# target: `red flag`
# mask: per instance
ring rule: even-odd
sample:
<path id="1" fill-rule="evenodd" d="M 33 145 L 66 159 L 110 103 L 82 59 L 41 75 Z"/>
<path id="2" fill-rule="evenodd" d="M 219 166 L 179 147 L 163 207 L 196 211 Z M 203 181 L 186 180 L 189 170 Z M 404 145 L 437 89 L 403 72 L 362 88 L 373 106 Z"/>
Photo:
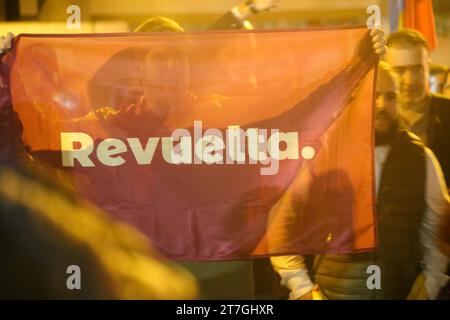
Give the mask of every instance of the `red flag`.
<path id="1" fill-rule="evenodd" d="M 415 29 L 421 32 L 427 40 L 429 45 L 430 51 L 437 47 L 437 37 L 435 27 L 435 23 L 432 2 L 432 0 L 405 0 L 404 6 L 404 27 L 407 28 Z"/>
<path id="2" fill-rule="evenodd" d="M 134 225 L 150 238 L 156 246 L 173 259 L 208 260 L 238 259 L 275 254 L 363 251 L 375 247 L 372 112 L 374 73 L 368 33 L 364 28 L 331 30 L 160 34 L 54 36 L 20 35 L 13 51 L 6 58 L 6 67 L 10 69 L 10 86 L 13 110 L 17 112 L 24 128 L 23 139 L 35 159 L 52 163 L 56 168 L 70 172 L 76 190 L 116 218 Z"/>

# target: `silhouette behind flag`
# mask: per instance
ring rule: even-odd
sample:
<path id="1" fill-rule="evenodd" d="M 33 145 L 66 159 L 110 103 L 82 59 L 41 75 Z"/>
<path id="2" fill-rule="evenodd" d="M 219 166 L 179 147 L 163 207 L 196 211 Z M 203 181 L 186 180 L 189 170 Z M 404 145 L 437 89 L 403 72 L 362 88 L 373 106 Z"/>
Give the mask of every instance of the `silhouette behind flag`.
<path id="1" fill-rule="evenodd" d="M 157 248 L 174 260 L 217 260 L 238 259 L 276 254 L 362 251 L 375 248 L 374 218 L 372 102 L 375 58 L 372 54 L 367 30 L 363 28 L 298 31 L 230 32 L 123 35 L 40 36 L 24 35 L 18 37 L 15 49 L 5 57 L 5 70 L 9 70 L 12 107 L 22 123 L 24 141 L 31 153 L 72 175 L 75 190 L 117 219 L 133 225 L 150 238 Z M 135 73 L 140 80 L 125 88 L 105 78 L 92 80 L 98 70 L 117 53 L 127 49 L 131 52 L 120 57 L 116 70 L 124 70 L 124 78 L 136 78 L 129 73 Z M 117 95 L 102 97 L 102 86 L 109 95 L 115 84 Z M 314 230 L 314 238 L 304 236 Z"/>

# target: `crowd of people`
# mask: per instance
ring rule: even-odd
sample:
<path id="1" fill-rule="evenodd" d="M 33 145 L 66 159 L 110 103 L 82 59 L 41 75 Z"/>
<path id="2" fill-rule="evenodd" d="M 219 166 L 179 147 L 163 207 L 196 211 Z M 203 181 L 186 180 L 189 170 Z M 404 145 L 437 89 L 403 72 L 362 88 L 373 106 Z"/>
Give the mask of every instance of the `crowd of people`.
<path id="1" fill-rule="evenodd" d="M 89 254 L 83 257 L 92 270 L 93 279 L 102 267 L 111 278 L 119 276 L 130 277 L 125 271 L 109 267 L 111 257 L 124 257 L 124 253 L 102 257 L 106 252 L 127 251 L 142 267 L 139 272 L 145 273 L 153 267 L 160 275 L 154 273 L 153 280 L 145 277 L 126 282 L 98 278 L 98 288 L 92 288 L 91 298 L 170 298 L 170 289 L 174 290 L 173 298 L 250 299 L 255 297 L 276 298 L 284 297 L 277 285 L 278 278 L 289 291 L 290 299 L 434 299 L 450 299 L 449 274 L 448 263 L 450 255 L 450 200 L 447 187 L 450 182 L 450 78 L 448 67 L 430 64 L 427 41 L 418 31 L 407 29 L 391 33 L 386 42 L 382 29 L 370 31 L 372 54 L 381 58 L 378 67 L 375 102 L 375 170 L 378 244 L 376 250 L 362 253 L 303 256 L 297 255 L 270 257 L 270 264 L 274 269 L 267 271 L 269 259 L 257 261 L 249 260 L 209 262 L 183 262 L 178 264 L 195 276 L 195 280 L 167 261 L 155 267 L 156 262 L 141 257 L 147 249 L 129 233 L 117 232 L 119 239 L 133 240 L 111 240 L 105 248 L 93 244 L 88 235 L 72 239 L 74 230 L 59 229 L 54 217 L 55 213 L 38 210 L 26 203 L 32 198 L 0 192 L 0 201 L 2 225 L 2 245 L 16 268 L 27 274 L 26 268 L 18 265 L 36 261 L 31 249 L 25 251 L 32 258 L 28 260 L 13 253 L 32 239 L 16 240 L 18 232 L 7 232 L 10 227 L 36 230 L 36 237 L 42 241 L 42 246 L 36 244 L 35 249 L 49 248 L 50 237 L 67 237 L 67 246 L 62 242 L 58 248 L 51 248 L 57 255 L 69 249 L 80 259 L 81 252 L 72 249 L 85 246 L 91 248 Z M 235 7 L 212 25 L 208 29 L 249 28 L 247 19 L 250 14 L 268 10 L 276 6 L 277 2 L 268 0 L 252 0 Z M 163 17 L 147 19 L 135 32 L 184 32 L 183 28 L 176 22 Z M 0 187 L 9 188 L 4 184 L 16 180 L 38 183 L 41 181 L 28 172 L 12 167 L 3 167 L 0 171 Z M 2 290 L 6 297 L 54 297 L 62 291 L 51 292 L 47 295 L 25 290 L 11 284 L 9 293 Z M 381 288 L 370 289 L 367 285 L 368 267 L 376 265 L 381 269 Z M 6 53 L 13 45 L 14 37 L 10 34 L 0 39 L 0 53 Z M 121 115 L 122 111 L 106 112 L 103 108 L 90 117 L 102 118 Z M 165 116 L 157 102 L 148 104 L 155 119 Z M 11 281 L 14 270 L 10 266 L 7 272 L 0 272 L 6 275 L 2 282 Z M 21 213 L 16 220 L 11 221 L 7 210 Z M 97 224 L 118 228 L 112 223 L 96 218 Z M 9 127 L 2 124 L 2 131 L 21 130 L 20 126 Z M 52 228 L 56 235 L 45 235 L 40 228 Z M 171 279 L 165 285 L 157 284 L 161 275 Z M 150 292 L 161 290 L 161 294 L 140 294 L 148 285 Z M 32 218 L 44 221 L 33 229 Z M 59 267 L 67 261 L 63 259 L 47 269 Z M 52 275 L 48 273 L 39 286 L 46 287 L 42 282 L 51 279 Z M 63 193 L 52 196 L 68 198 L 74 197 Z M 14 158 L 2 152 L 2 160 Z M 68 219 L 77 223 L 69 211 Z M 200 294 L 195 290 L 194 282 L 199 286 Z M 130 295 L 120 294 L 121 287 Z M 27 281 L 20 282 L 20 286 L 27 287 Z M 11 122 L 12 114 L 3 117 Z M 149 101 L 153 93 L 143 97 Z M 101 68 L 95 76 L 102 77 Z M 27 237 L 32 237 L 34 232 L 27 232 Z M 183 286 L 174 284 L 175 278 Z M 187 288 L 183 295 L 179 288 Z M 107 286 L 117 286 L 114 291 Z M 121 241 L 129 243 L 125 247 Z"/>

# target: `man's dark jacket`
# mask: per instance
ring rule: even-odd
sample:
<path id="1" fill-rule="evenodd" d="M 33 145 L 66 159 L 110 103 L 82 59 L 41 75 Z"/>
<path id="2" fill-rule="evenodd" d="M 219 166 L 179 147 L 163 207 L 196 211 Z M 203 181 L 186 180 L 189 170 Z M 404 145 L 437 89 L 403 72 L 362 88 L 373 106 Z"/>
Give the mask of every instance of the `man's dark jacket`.
<path id="1" fill-rule="evenodd" d="M 447 186 L 450 186 L 450 99 L 440 95 L 431 95 L 430 116 L 430 121 L 427 134 L 427 145 L 434 153 L 439 161 L 444 174 Z"/>

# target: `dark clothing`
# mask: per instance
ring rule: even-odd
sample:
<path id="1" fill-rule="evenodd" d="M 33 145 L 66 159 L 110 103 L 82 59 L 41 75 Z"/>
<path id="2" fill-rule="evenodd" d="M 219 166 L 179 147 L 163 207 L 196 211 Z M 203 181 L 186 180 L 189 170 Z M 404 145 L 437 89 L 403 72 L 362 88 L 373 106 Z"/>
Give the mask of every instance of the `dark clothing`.
<path id="1" fill-rule="evenodd" d="M 430 114 L 431 116 L 427 134 L 428 146 L 435 154 L 441 166 L 448 187 L 450 184 L 450 99 L 440 95 L 432 95 L 431 97 Z"/>
<path id="2" fill-rule="evenodd" d="M 319 285 L 327 297 L 331 299 L 405 299 L 408 294 L 421 270 L 420 265 L 419 231 L 422 218 L 426 205 L 424 197 L 425 193 L 425 154 L 423 144 L 405 131 L 400 131 L 391 146 L 391 150 L 387 158 L 383 168 L 377 204 L 378 218 L 378 250 L 371 252 L 351 254 L 326 255 L 317 257 L 314 269 L 315 282 Z M 381 270 L 381 290 L 369 290 L 367 286 L 367 280 L 369 276 L 366 269 L 371 265 L 379 266 Z"/>

